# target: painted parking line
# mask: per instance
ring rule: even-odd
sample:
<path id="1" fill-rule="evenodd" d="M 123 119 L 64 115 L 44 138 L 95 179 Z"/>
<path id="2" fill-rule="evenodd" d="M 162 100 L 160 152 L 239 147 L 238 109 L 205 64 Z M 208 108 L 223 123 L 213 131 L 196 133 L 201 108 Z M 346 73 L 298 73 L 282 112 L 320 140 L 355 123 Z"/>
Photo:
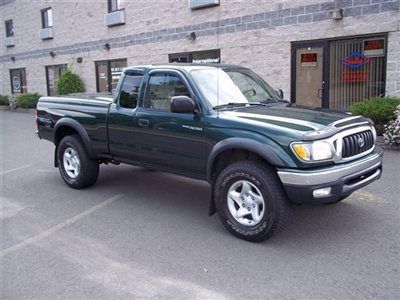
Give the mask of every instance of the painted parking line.
<path id="1" fill-rule="evenodd" d="M 103 208 L 120 199 L 124 195 L 120 194 L 108 199 L 88 209 L 83 212 L 68 219 L 63 222 L 56 225 L 46 230 L 35 236 L 29 238 L 19 243 L 9 247 L 1 250 L 0 257 L 2 257 L 28 246 L 38 242 L 48 237 L 64 228 L 73 224 L 85 217 L 89 215 L 102 208 Z"/>
<path id="2" fill-rule="evenodd" d="M 16 171 L 30 167 L 30 165 L 26 165 L 24 166 L 23 166 L 16 168 L 0 172 L 0 176 L 6 174 Z"/>

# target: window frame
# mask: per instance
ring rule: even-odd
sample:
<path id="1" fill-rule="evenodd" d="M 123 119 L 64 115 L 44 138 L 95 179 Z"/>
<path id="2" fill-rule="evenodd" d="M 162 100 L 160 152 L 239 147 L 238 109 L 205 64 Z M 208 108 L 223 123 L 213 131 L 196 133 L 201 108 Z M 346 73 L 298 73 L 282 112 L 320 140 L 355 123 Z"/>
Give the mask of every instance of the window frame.
<path id="1" fill-rule="evenodd" d="M 50 92 L 49 79 L 49 69 L 53 67 L 65 67 L 65 71 L 69 70 L 67 64 L 57 64 L 55 65 L 47 65 L 45 66 L 46 80 L 47 95 L 50 96 Z"/>
<path id="2" fill-rule="evenodd" d="M 183 63 L 175 60 L 184 59 L 188 60 L 187 62 L 182 62 L 184 63 L 193 63 L 193 56 L 195 56 L 198 54 L 206 52 L 215 52 L 218 54 L 219 62 L 217 63 L 221 64 L 221 49 L 219 48 L 215 49 L 211 49 L 196 51 L 181 52 L 175 53 L 169 53 L 168 56 L 168 62 L 171 63 Z M 199 64 L 201 63 L 196 63 Z"/>
<path id="3" fill-rule="evenodd" d="M 6 20 L 4 23 L 5 25 L 6 37 L 14 37 L 14 30 L 13 23 L 13 19 L 8 19 L 10 20 Z M 11 23 L 12 31 L 10 35 L 8 29 L 8 24 L 9 24 Z"/>
<path id="4" fill-rule="evenodd" d="M 50 26 L 48 25 L 49 23 L 48 11 L 51 10 L 52 12 L 52 7 L 48 7 L 43 9 L 42 8 L 41 13 L 42 29 L 51 28 L 53 27 L 54 23 L 53 17 L 53 13 L 51 13 L 51 20 L 52 25 Z M 47 22 L 47 27 L 46 25 Z"/>
<path id="5" fill-rule="evenodd" d="M 120 82 L 116 88 L 118 92 L 117 98 L 115 102 L 116 102 L 117 106 L 123 109 L 131 110 L 135 110 L 140 106 L 139 102 L 140 104 L 141 95 L 143 91 L 143 83 L 145 79 L 145 75 L 143 71 L 134 69 L 135 70 L 129 70 L 126 72 L 124 72 L 120 79 Z M 130 108 L 123 106 L 121 106 L 120 101 L 121 92 L 122 88 L 127 76 L 141 76 L 142 78 L 140 83 L 140 87 L 136 106 L 135 108 Z"/>
<path id="6" fill-rule="evenodd" d="M 174 75 L 177 77 L 182 81 L 186 88 L 189 93 L 190 97 L 195 103 L 197 109 L 199 110 L 199 114 L 201 114 L 202 110 L 202 108 L 200 104 L 197 100 L 194 93 L 192 88 L 189 83 L 189 82 L 185 76 L 180 72 L 176 70 L 164 69 L 154 69 L 156 70 L 151 70 L 147 75 L 146 77 L 144 93 L 139 105 L 143 110 L 152 111 L 162 112 L 176 114 L 191 115 L 191 113 L 174 113 L 169 110 L 161 109 L 149 108 L 144 106 L 145 101 L 147 101 L 147 97 L 149 92 L 149 82 L 151 77 L 155 75 L 160 74 L 167 75 L 165 74 Z"/>
<path id="7" fill-rule="evenodd" d="M 124 10 L 124 8 L 119 8 L 119 0 L 107 0 L 107 3 L 108 13 L 110 13 L 118 11 Z M 116 4 L 116 9 L 112 9 L 112 2 L 115 2 Z"/>

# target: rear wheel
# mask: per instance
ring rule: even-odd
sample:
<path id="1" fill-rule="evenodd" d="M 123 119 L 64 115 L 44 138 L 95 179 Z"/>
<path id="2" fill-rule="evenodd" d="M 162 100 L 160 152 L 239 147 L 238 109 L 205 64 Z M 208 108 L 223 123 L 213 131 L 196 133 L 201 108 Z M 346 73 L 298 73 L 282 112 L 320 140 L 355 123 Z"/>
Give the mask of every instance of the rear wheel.
<path id="1" fill-rule="evenodd" d="M 60 142 L 57 149 L 58 168 L 63 179 L 67 185 L 73 188 L 80 189 L 88 187 L 94 184 L 98 178 L 99 170 L 99 166 L 98 162 L 90 157 L 85 149 L 79 136 L 77 135 L 70 135 L 64 137 Z"/>
<path id="2" fill-rule="evenodd" d="M 215 198 L 217 211 L 222 222 L 229 231 L 236 236 L 242 239 L 258 242 L 264 240 L 281 231 L 288 221 L 290 214 L 290 206 L 282 186 L 274 170 L 270 167 L 262 162 L 248 161 L 242 161 L 233 164 L 224 169 L 218 177 L 215 187 Z"/>

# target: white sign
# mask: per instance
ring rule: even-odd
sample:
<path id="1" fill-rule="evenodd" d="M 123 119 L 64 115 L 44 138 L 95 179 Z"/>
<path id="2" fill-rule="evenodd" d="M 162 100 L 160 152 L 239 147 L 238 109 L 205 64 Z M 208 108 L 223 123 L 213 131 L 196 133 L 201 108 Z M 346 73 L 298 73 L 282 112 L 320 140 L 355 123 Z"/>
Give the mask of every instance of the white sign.
<path id="1" fill-rule="evenodd" d="M 19 77 L 17 76 L 13 76 L 12 78 L 12 82 L 13 90 L 15 91 L 20 90 L 21 86 L 21 82 Z"/>
<path id="2" fill-rule="evenodd" d="M 208 58 L 204 59 L 193 59 L 192 62 L 195 63 L 219 63 L 219 58 Z"/>

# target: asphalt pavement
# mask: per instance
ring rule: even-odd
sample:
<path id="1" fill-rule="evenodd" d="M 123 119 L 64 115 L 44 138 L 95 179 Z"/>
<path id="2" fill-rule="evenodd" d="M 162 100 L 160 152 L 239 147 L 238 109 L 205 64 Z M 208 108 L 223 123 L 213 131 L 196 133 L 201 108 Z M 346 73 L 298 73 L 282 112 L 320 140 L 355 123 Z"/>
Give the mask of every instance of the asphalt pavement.
<path id="1" fill-rule="evenodd" d="M 264 243 L 256 244 L 237 239 L 226 231 L 216 215 L 208 218 L 209 187 L 207 183 L 160 172 L 154 172 L 127 165 L 101 166 L 99 179 L 95 186 L 84 190 L 74 190 L 67 187 L 53 165 L 54 145 L 35 138 L 34 114 L 0 111 L 1 135 L 0 143 L 1 241 L 1 299 L 240 299 L 400 299 L 400 209 L 400 151 L 385 150 L 383 175 L 382 179 L 355 193 L 343 202 L 332 205 L 306 206 L 293 206 L 293 216 L 285 231 Z"/>

